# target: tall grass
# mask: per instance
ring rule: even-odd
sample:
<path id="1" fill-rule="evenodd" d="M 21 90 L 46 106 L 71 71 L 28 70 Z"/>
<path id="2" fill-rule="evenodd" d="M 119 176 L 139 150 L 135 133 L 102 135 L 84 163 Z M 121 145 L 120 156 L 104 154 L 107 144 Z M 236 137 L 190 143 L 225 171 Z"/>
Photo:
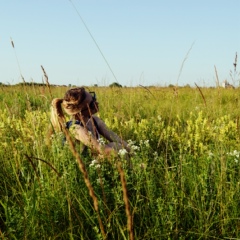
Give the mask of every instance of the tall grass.
<path id="1" fill-rule="evenodd" d="M 108 126 L 128 141 L 132 148 L 131 169 L 122 156 L 109 160 L 100 160 L 90 154 L 81 156 L 98 204 L 99 213 L 97 213 L 82 174 L 68 144 L 63 144 L 63 134 L 52 135 L 50 146 L 46 140 L 49 123 L 49 108 L 52 97 L 62 97 L 67 87 L 35 86 L 1 86 L 0 103 L 1 108 L 0 117 L 0 180 L 0 239 L 149 239 L 240 239 L 240 185 L 239 178 L 240 170 L 239 115 L 239 89 L 205 88 L 179 88 L 175 89 L 171 88 L 90 88 L 96 92 L 100 106 L 100 116 Z M 99 216 L 103 224 L 104 234 L 99 223 Z"/>

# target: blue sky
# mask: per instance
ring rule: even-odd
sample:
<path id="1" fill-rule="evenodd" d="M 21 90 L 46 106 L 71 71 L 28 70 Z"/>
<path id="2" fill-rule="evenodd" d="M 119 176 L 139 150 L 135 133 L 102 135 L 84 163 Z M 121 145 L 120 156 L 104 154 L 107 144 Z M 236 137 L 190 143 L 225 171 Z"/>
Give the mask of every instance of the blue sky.
<path id="1" fill-rule="evenodd" d="M 215 86 L 215 73 L 214 66 L 216 66 L 220 82 L 226 79 L 232 82 L 229 73 L 232 70 L 236 52 L 240 55 L 240 0 L 205 0 L 199 1 L 157 0 L 124 0 L 120 1 L 112 0 L 26 0 L 9 0 L 0 2 L 0 82 L 14 84 L 21 82 L 21 73 L 26 81 L 42 82 L 43 75 L 41 65 L 45 68 L 49 78 L 49 82 L 53 84 L 92 85 L 108 85 L 116 81 L 124 86 L 151 85 L 165 86 L 171 84 L 186 85 Z M 11 47 L 11 37 L 16 48 Z"/>

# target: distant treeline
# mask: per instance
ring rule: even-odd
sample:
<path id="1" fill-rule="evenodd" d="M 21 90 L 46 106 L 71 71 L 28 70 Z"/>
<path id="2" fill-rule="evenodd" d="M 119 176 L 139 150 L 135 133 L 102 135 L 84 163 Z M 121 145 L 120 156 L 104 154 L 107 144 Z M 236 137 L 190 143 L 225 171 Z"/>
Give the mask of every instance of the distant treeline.
<path id="1" fill-rule="evenodd" d="M 46 84 L 44 83 L 28 82 L 23 82 L 16 84 L 16 86 L 21 85 L 30 86 L 34 86 L 32 85 L 37 86 L 46 86 Z"/>
<path id="2" fill-rule="evenodd" d="M 15 84 L 11 85 L 13 84 L 5 84 L 1 82 L 0 81 L 0 85 L 3 86 L 19 86 L 23 85 L 32 86 L 32 85 L 37 86 L 42 86 L 47 85 L 43 83 L 29 82 L 23 82 Z"/>
<path id="3" fill-rule="evenodd" d="M 5 84 L 1 82 L 0 81 L 0 86 L 46 86 L 46 83 L 42 83 L 30 82 L 23 82 L 11 85 L 12 84 Z M 65 85 L 59 85 L 49 84 L 52 86 L 59 86 L 68 87 Z"/>

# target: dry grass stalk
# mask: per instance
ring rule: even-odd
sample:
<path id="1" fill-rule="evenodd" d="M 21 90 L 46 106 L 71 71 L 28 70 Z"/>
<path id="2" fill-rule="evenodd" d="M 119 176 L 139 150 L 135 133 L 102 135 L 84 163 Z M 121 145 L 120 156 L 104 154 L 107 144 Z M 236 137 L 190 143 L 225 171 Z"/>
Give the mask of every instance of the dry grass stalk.
<path id="1" fill-rule="evenodd" d="M 51 98 L 53 98 L 52 95 L 49 81 L 48 80 L 48 75 L 47 75 L 45 70 L 41 64 L 41 68 L 44 74 L 44 76 L 46 83 L 48 89 L 50 94 Z"/>
<path id="2" fill-rule="evenodd" d="M 101 173 L 101 170 L 99 169 L 97 169 L 97 172 L 99 177 L 101 189 L 102 189 L 103 199 L 105 206 L 107 206 L 107 200 L 106 195 L 104 189 L 104 185 L 103 180 L 100 173 Z M 109 217 L 111 215 L 111 211 L 107 208 L 105 208 L 106 211 Z"/>
<path id="3" fill-rule="evenodd" d="M 230 70 L 230 76 L 232 80 L 234 87 L 236 83 L 237 80 L 240 84 L 240 79 L 237 79 L 237 76 L 238 78 L 240 74 L 237 72 L 237 61 L 238 55 L 237 57 L 237 53 L 236 51 L 235 57 L 234 64 L 233 62 L 234 70 L 235 71 Z"/>
<path id="4" fill-rule="evenodd" d="M 217 69 L 215 65 L 214 67 L 215 68 L 216 82 L 217 88 L 219 88 L 220 84 L 219 83 L 219 79 Z"/>
<path id="5" fill-rule="evenodd" d="M 237 51 L 235 57 L 235 62 L 233 63 L 234 67 L 234 71 L 236 72 L 237 62 Z"/>
<path id="6" fill-rule="evenodd" d="M 20 64 L 19 63 L 16 52 L 14 43 L 12 39 L 13 38 L 9 38 L 11 39 L 11 44 L 14 50 L 15 55 L 17 62 L 18 66 L 22 81 L 23 81 L 25 87 L 25 83 L 26 83 L 24 78 L 21 72 Z"/>
<path id="7" fill-rule="evenodd" d="M 182 62 L 179 72 L 176 85 L 176 89 L 178 87 L 178 83 L 183 69 L 185 63 L 192 49 L 194 44 L 196 43 L 194 42 L 193 42 L 186 55 Z"/>
<path id="8" fill-rule="evenodd" d="M 142 85 L 139 84 L 139 86 L 145 89 L 152 95 L 154 99 L 156 99 L 152 92 L 146 87 Z"/>
<path id="9" fill-rule="evenodd" d="M 25 85 L 26 82 L 22 74 L 21 73 L 21 78 Z"/>
<path id="10" fill-rule="evenodd" d="M 4 240 L 5 238 L 0 228 L 0 235 L 1 239 L 3 239 Z"/>
<path id="11" fill-rule="evenodd" d="M 124 171 L 122 169 L 121 164 L 122 163 L 118 162 L 118 172 L 119 170 L 122 186 L 123 194 L 123 198 L 125 205 L 125 209 L 127 217 L 127 225 L 129 233 L 130 240 L 132 240 L 134 239 L 133 230 L 133 223 L 131 214 L 130 209 L 130 207 L 127 194 L 127 189 L 125 177 L 124 175 Z"/>
<path id="12" fill-rule="evenodd" d="M 85 166 L 78 153 L 75 147 L 74 148 L 74 143 L 67 129 L 65 128 L 64 119 L 59 116 L 59 121 L 62 127 L 62 131 L 63 131 L 69 144 L 70 149 L 72 153 L 76 159 L 79 166 L 79 168 L 83 175 L 85 183 L 89 191 L 89 195 L 90 195 L 93 201 L 95 211 L 96 211 L 98 218 L 98 220 L 102 235 L 104 239 L 106 238 L 106 234 L 105 233 L 104 228 L 100 215 L 98 205 L 98 201 L 96 196 L 95 195 L 94 190 L 89 179 L 88 174 L 86 170 Z"/>
<path id="13" fill-rule="evenodd" d="M 173 87 L 174 95 L 174 96 L 178 98 L 178 86 L 177 85 Z"/>
<path id="14" fill-rule="evenodd" d="M 11 37 L 11 43 L 13 48 L 15 48 L 14 43 Z"/>
<path id="15" fill-rule="evenodd" d="M 207 107 L 206 100 L 201 90 L 197 84 L 195 82 L 195 84 L 199 91 L 204 101 L 205 107 Z"/>

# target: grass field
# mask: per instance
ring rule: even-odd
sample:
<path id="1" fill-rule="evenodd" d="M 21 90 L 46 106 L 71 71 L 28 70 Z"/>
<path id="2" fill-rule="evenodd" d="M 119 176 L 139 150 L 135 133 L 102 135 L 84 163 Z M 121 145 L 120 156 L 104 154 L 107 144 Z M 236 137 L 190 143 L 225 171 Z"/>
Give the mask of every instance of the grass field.
<path id="1" fill-rule="evenodd" d="M 113 239 L 194 239 L 240 239 L 240 107 L 240 89 L 206 88 L 162 88 L 158 87 L 144 88 L 119 88 L 91 87 L 86 89 L 96 92 L 100 107 L 99 115 L 109 127 L 128 141 L 132 149 L 131 168 L 120 154 L 116 159 L 96 161 L 96 156 L 79 156 L 84 163 L 88 179 L 95 195 L 89 194 L 89 187 L 68 144 L 63 144 L 63 134 L 59 133 L 48 137 L 50 104 L 53 97 L 62 97 L 67 87 L 23 86 L 0 86 L 0 180 L 0 239 Z"/>

